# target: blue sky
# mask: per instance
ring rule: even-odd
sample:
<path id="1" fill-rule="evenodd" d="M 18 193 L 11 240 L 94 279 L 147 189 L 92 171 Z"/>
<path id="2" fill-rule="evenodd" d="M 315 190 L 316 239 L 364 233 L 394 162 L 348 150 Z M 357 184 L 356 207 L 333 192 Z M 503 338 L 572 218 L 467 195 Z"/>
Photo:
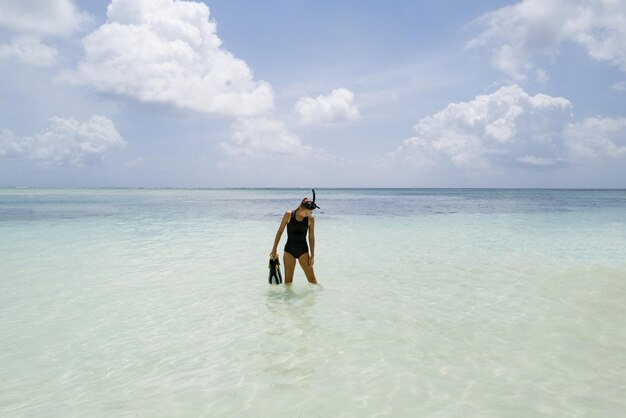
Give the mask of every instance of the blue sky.
<path id="1" fill-rule="evenodd" d="M 30 0 L 19 2 L 0 0 L 0 186 L 104 187 L 626 187 L 626 30 L 626 2 L 543 0 L 463 2 L 453 1 L 335 2 L 121 0 L 106 1 Z"/>

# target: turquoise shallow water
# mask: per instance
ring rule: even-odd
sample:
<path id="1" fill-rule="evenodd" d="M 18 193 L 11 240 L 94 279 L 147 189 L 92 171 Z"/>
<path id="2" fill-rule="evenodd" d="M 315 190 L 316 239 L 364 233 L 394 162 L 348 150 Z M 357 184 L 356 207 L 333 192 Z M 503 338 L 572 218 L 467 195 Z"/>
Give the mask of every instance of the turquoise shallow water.
<path id="1" fill-rule="evenodd" d="M 296 206 L 307 190 L 62 190 L 0 189 L 0 415 L 14 417 L 120 417 L 273 416 L 283 417 L 426 416 L 621 416 L 626 408 L 626 191 L 502 190 L 318 190 L 320 210 L 316 215 L 316 273 L 323 290 L 308 285 L 298 269 L 291 289 L 267 285 L 267 259 L 282 212 Z"/>

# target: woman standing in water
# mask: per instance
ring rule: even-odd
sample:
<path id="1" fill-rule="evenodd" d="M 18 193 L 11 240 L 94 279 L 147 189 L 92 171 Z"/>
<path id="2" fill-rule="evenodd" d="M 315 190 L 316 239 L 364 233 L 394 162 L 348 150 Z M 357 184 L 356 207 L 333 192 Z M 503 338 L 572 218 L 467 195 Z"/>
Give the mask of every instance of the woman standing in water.
<path id="1" fill-rule="evenodd" d="M 315 245 L 314 228 L 314 218 L 311 213 L 315 208 L 319 208 L 315 203 L 315 192 L 313 189 L 313 200 L 304 198 L 298 208 L 294 210 L 285 212 L 275 238 L 270 257 L 277 258 L 277 247 L 286 225 L 288 238 L 284 250 L 283 261 L 285 269 L 285 285 L 292 284 L 296 261 L 297 259 L 304 272 L 309 283 L 318 284 L 313 270 Z M 310 252 L 306 241 L 307 231 L 309 236 Z"/>

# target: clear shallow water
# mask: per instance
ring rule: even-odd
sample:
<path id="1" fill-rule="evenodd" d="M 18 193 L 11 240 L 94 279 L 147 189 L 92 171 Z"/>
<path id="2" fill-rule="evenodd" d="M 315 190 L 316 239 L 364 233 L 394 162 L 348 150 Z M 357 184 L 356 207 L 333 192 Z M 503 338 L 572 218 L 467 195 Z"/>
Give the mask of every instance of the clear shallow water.
<path id="1" fill-rule="evenodd" d="M 267 286 L 267 259 L 282 212 L 297 205 L 307 190 L 60 190 L 0 189 L 0 415 L 13 417 L 122 416 L 160 417 L 181 416 L 347 416 L 621 416 L 626 408 L 626 191 L 484 190 L 318 190 L 320 210 L 316 217 L 316 273 L 325 290 L 310 287 L 298 269 L 291 289 Z"/>

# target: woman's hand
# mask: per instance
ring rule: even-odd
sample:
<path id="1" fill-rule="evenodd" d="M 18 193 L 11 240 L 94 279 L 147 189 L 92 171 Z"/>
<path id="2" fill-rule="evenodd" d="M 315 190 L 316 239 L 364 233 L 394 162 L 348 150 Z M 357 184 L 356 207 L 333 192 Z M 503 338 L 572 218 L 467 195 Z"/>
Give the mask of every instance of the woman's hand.
<path id="1" fill-rule="evenodd" d="M 309 257 L 309 263 L 308 261 L 309 267 L 312 267 L 314 263 L 314 257 L 315 256 L 311 255 Z"/>
<path id="2" fill-rule="evenodd" d="M 270 258 L 273 259 L 277 258 L 278 256 L 278 255 L 276 250 L 272 250 L 270 254 Z"/>

